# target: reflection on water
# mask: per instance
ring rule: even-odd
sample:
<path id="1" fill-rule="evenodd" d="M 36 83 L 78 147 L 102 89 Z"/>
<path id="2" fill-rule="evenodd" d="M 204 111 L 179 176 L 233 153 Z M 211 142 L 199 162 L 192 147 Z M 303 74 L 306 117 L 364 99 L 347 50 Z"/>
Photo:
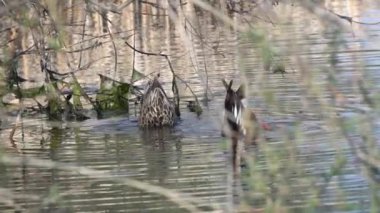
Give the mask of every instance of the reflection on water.
<path id="1" fill-rule="evenodd" d="M 40 140 L 29 140 L 28 136 L 23 139 L 17 136 L 17 141 L 25 141 L 18 144 L 19 154 L 58 161 L 99 170 L 109 171 L 116 177 L 128 177 L 146 181 L 172 189 L 177 189 L 204 198 L 201 205 L 208 206 L 210 202 L 222 205 L 226 199 L 226 183 L 225 157 L 219 148 L 221 139 L 217 137 L 202 137 L 202 132 L 183 131 L 167 128 L 148 131 L 139 129 L 136 122 L 127 118 L 120 117 L 101 120 L 92 120 L 81 123 L 69 124 L 65 127 L 59 127 L 39 119 L 39 124 L 45 128 Z M 119 210 L 142 211 L 166 208 L 176 210 L 176 206 L 160 195 L 143 192 L 114 182 L 91 179 L 72 172 L 50 169 L 36 168 L 24 165 L 20 167 L 10 166 L 2 166 L 3 174 L 9 174 L 8 178 L 2 175 L 2 187 L 11 188 L 20 194 L 40 195 L 33 199 L 23 198 L 17 201 L 30 210 L 37 210 L 42 207 L 41 202 L 47 203 L 42 206 L 47 211 L 64 208 L 70 211 L 114 211 Z M 184 113 L 184 115 L 192 119 L 191 113 Z M 188 125 L 185 120 L 180 125 Z M 50 201 L 54 196 L 58 200 Z M 210 131 L 205 127 L 205 131 Z"/>
<path id="2" fill-rule="evenodd" d="M 367 210 L 369 203 L 368 182 L 356 167 L 355 160 L 346 141 L 333 129 L 329 129 L 326 120 L 334 115 L 321 111 L 321 103 L 330 103 L 325 69 L 330 56 L 326 44 L 332 40 L 331 32 L 322 31 L 317 21 L 295 6 L 281 5 L 275 10 L 287 9 L 284 17 L 292 18 L 295 24 L 273 26 L 274 43 L 276 47 L 298 57 L 298 66 L 302 66 L 302 62 L 312 64 L 311 78 L 321 88 L 321 98 L 304 88 L 310 82 L 305 82 L 302 75 L 295 67 L 291 59 L 284 58 L 288 72 L 285 76 L 264 72 L 262 62 L 251 42 L 229 30 L 218 30 L 217 23 L 206 14 L 200 16 L 201 31 L 210 46 L 203 46 L 195 36 L 191 53 L 186 52 L 179 33 L 165 19 L 152 22 L 143 18 L 144 24 L 156 25 L 156 31 L 144 31 L 144 39 L 137 41 L 136 46 L 149 52 L 164 52 L 169 54 L 179 75 L 191 85 L 197 95 L 202 96 L 205 89 L 205 73 L 207 68 L 212 99 L 200 117 L 186 111 L 186 107 L 182 106 L 182 120 L 174 129 L 157 129 L 149 131 L 139 129 L 134 115 L 114 117 L 100 120 L 92 119 L 83 122 L 61 123 L 48 122 L 43 118 L 23 118 L 21 127 L 17 131 L 14 144 L 10 143 L 8 137 L 11 130 L 6 128 L 0 132 L 1 136 L 2 151 L 10 155 L 47 159 L 109 172 L 118 177 L 129 177 L 183 192 L 202 199 L 201 208 L 213 204 L 222 208 L 231 208 L 230 170 L 228 156 L 224 139 L 220 137 L 220 116 L 223 105 L 224 91 L 220 78 L 239 79 L 243 72 L 249 84 L 251 98 L 250 103 L 260 113 L 260 118 L 271 122 L 276 129 L 265 134 L 269 141 L 263 150 L 274 153 L 281 162 L 293 157 L 303 172 L 280 171 L 291 180 L 285 188 L 276 188 L 275 180 L 267 180 L 270 193 L 273 197 L 281 193 L 288 193 L 288 198 L 283 202 L 295 208 L 303 205 L 314 192 L 310 191 L 311 179 L 317 183 L 322 182 L 338 154 L 347 160 L 341 176 L 333 178 L 323 191 L 320 202 L 320 211 L 355 210 Z M 124 211 L 131 212 L 144 211 L 180 212 L 178 206 L 160 195 L 149 193 L 106 180 L 94 180 L 72 172 L 55 169 L 46 169 L 24 165 L 10 166 L 1 164 L 0 188 L 11 189 L 13 194 L 0 191 L 0 197 L 5 193 L 12 198 L 0 204 L 0 210 L 25 209 L 32 212 L 46 211 L 89 212 L 95 211 L 104 212 Z M 350 32 L 343 35 L 348 44 L 338 51 L 337 85 L 344 98 L 334 105 L 342 112 L 339 116 L 356 115 L 354 108 L 362 108 L 363 104 L 357 95 L 352 82 L 361 75 L 357 70 L 357 60 L 364 64 L 373 84 L 379 83 L 378 45 L 380 26 L 354 26 L 355 30 L 369 30 L 368 38 L 359 34 L 354 38 Z M 110 71 L 115 62 L 107 61 L 88 72 L 78 74 L 83 83 L 90 82 L 89 87 L 95 87 L 98 72 L 124 80 L 129 80 L 132 52 L 124 47 L 122 39 L 115 38 L 118 47 L 119 65 L 117 72 Z M 343 14 L 362 18 L 367 21 L 379 20 L 378 10 L 358 1 L 324 1 L 325 4 Z M 159 70 L 167 84 L 171 79 L 166 60 L 137 54 L 136 62 L 138 70 L 148 73 Z M 266 173 L 273 165 L 263 152 L 257 150 L 257 170 Z M 269 89 L 280 104 L 268 106 L 258 86 Z M 100 51 L 91 52 L 87 57 L 99 58 L 110 54 L 112 43 L 105 43 Z M 234 184 L 235 197 L 250 189 L 251 183 L 242 181 Z M 261 209 L 266 200 L 258 195 L 248 196 L 248 203 Z M 125 23 L 111 15 L 110 19 L 127 30 L 132 23 Z M 301 130 L 303 140 L 297 143 L 292 140 L 299 136 L 296 130 Z M 293 156 L 284 156 L 284 150 L 293 152 Z M 182 88 L 182 95 L 189 96 L 189 91 Z M 347 102 L 352 108 L 339 107 Z M 92 23 L 96 33 L 99 23 Z M 165 88 L 169 90 L 171 85 L 165 84 Z M 23 74 L 28 75 L 27 69 Z"/>
<path id="3" fill-rule="evenodd" d="M 161 184 L 164 184 L 169 172 L 171 163 L 175 170 L 176 169 L 180 168 L 181 150 L 181 138 L 173 134 L 173 130 L 169 128 L 162 128 L 164 129 L 142 130 L 141 133 L 141 138 L 144 143 L 144 155 L 147 162 L 147 174 L 152 180 L 157 181 Z M 174 153 L 173 160 L 170 154 L 168 157 L 167 153 Z"/>

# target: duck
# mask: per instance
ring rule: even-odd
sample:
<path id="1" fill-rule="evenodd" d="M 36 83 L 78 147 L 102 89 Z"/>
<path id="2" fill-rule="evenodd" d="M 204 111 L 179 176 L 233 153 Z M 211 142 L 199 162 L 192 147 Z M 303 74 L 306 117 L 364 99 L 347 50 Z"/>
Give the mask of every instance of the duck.
<path id="1" fill-rule="evenodd" d="M 143 128 L 162 127 L 167 126 L 171 127 L 175 125 L 177 116 L 175 112 L 175 108 L 174 103 L 170 101 L 161 84 L 159 80 L 159 73 L 153 79 L 148 82 L 147 87 L 140 101 L 140 112 L 138 120 L 139 126 Z"/>
<path id="2" fill-rule="evenodd" d="M 228 84 L 223 78 L 222 82 L 226 90 L 226 94 L 224 102 L 224 119 L 222 132 L 222 136 L 227 136 L 236 138 L 240 139 L 244 139 L 246 144 L 254 144 L 259 135 L 260 127 L 257 117 L 254 111 L 246 107 L 246 98 L 244 89 L 244 85 L 240 85 L 237 90 L 232 90 L 233 79 Z"/>
<path id="3" fill-rule="evenodd" d="M 244 85 L 240 85 L 237 90 L 232 89 L 233 79 L 228 84 L 223 78 L 222 80 L 223 84 L 226 90 L 226 94 L 224 102 L 224 119 L 222 129 L 222 136 L 231 138 L 232 145 L 231 143 L 233 167 L 235 171 L 239 167 L 240 159 L 239 146 L 238 148 L 239 141 L 243 141 L 245 145 L 255 145 L 259 135 L 261 128 L 268 129 L 269 127 L 265 125 L 260 125 L 258 121 L 257 117 L 254 111 L 246 107 L 246 97 L 244 89 Z"/>

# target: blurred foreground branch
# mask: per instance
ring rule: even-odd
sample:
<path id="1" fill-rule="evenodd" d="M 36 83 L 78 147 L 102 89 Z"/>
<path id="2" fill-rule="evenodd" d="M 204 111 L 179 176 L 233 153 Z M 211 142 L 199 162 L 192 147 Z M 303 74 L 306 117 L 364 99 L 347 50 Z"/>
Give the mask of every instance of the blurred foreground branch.
<path id="1" fill-rule="evenodd" d="M 158 186 L 154 185 L 144 182 L 129 178 L 124 177 L 122 178 L 114 176 L 107 172 L 90 169 L 85 167 L 70 165 L 62 163 L 45 160 L 38 159 L 34 158 L 22 157 L 10 157 L 6 155 L 2 155 L 0 158 L 0 162 L 10 165 L 20 166 L 20 164 L 31 166 L 63 170 L 77 173 L 91 178 L 98 179 L 107 180 L 117 182 L 128 186 L 134 188 L 147 192 L 152 193 L 159 194 L 167 198 L 177 204 L 181 207 L 191 212 L 201 212 L 193 203 L 201 203 L 201 201 L 193 197 Z"/>

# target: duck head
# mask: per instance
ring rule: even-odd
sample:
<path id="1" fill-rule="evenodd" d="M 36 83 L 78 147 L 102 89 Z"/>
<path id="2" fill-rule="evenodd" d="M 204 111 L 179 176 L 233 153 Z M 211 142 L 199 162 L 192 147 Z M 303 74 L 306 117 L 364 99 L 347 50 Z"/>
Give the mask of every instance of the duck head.
<path id="1" fill-rule="evenodd" d="M 245 95 L 244 91 L 244 87 L 242 84 L 236 91 L 232 89 L 233 80 L 232 80 L 228 83 L 223 79 L 222 81 L 224 86 L 226 90 L 226 94 L 224 103 L 225 115 L 230 128 L 235 132 L 239 132 L 242 121 L 243 111 L 245 107 L 244 105 Z"/>

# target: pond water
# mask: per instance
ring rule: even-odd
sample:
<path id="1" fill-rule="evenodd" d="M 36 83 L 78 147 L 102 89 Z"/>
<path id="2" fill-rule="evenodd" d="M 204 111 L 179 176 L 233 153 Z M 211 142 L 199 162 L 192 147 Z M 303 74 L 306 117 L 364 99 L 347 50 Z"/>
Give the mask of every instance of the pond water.
<path id="1" fill-rule="evenodd" d="M 292 24 L 273 25 L 270 30 L 273 44 L 280 52 L 295 55 L 278 59 L 284 61 L 287 72 L 284 76 L 266 71 L 254 43 L 245 36 L 232 30 L 223 28 L 207 13 L 197 14 L 200 28 L 187 38 L 192 45 L 182 41 L 184 35 L 168 26 L 167 21 L 159 19 L 154 23 L 144 18 L 142 24 L 156 26 L 155 32 L 142 29 L 143 38 L 136 46 L 148 52 L 164 52 L 170 55 L 175 69 L 182 78 L 186 80 L 199 97 L 203 97 L 207 80 L 210 102 L 204 102 L 202 115 L 198 116 L 188 111 L 185 100 L 181 102 L 182 121 L 172 129 L 142 130 L 138 128 L 133 106 L 130 114 L 101 119 L 92 118 L 82 122 L 50 122 L 42 115 L 22 117 L 13 142 L 8 138 L 17 117 L 13 113 L 5 113 L 3 127 L 0 133 L 2 152 L 7 156 L 43 159 L 105 172 L 116 178 L 131 178 L 181 192 L 197 199 L 196 205 L 203 210 L 220 209 L 227 212 L 237 208 L 250 183 L 246 180 L 233 181 L 232 170 L 229 159 L 228 141 L 220 136 L 220 129 L 224 95 L 224 89 L 220 78 L 236 80 L 235 86 L 245 78 L 249 85 L 250 103 L 260 114 L 260 119 L 269 123 L 274 129 L 263 134 L 267 140 L 265 149 L 281 153 L 284 149 L 293 150 L 297 160 L 296 166 L 302 167 L 302 172 L 292 174 L 290 181 L 276 190 L 288 190 L 289 198 L 281 201 L 296 211 L 303 212 L 302 207 L 310 205 L 308 198 L 314 191 L 310 190 L 310 183 L 320 183 L 335 162 L 337 156 L 343 156 L 346 162 L 341 175 L 332 178 L 321 194 L 317 210 L 321 212 L 368 212 L 371 206 L 370 183 L 358 166 L 347 142 L 336 129 L 331 129 L 329 116 L 351 117 L 357 115 L 359 111 L 366 108 L 353 82 L 362 75 L 369 78 L 374 90 L 379 89 L 380 25 L 349 25 L 342 21 L 346 29 L 341 34 L 346 43 L 337 49 L 336 82 L 337 88 L 344 98 L 335 107 L 339 114 L 322 111 L 324 103 L 333 106 L 327 84 L 328 76 L 324 70 L 328 65 L 331 55 L 328 44 L 333 41 L 335 32 L 324 29 L 315 16 L 296 5 L 280 5 L 273 10 L 279 15 L 268 16 L 274 22 L 288 17 Z M 158 193 L 151 193 L 108 179 L 96 178 L 74 171 L 34 166 L 26 162 L 12 165 L 1 164 L 0 198 L 5 202 L 0 202 L 0 211 L 45 212 L 141 212 L 155 211 L 166 212 L 180 212 L 184 210 Z M 101 73 L 122 80 L 129 80 L 132 60 L 122 40 L 114 39 L 118 47 L 118 71 L 113 73 L 114 61 L 107 59 L 99 63 L 92 72 L 78 73 L 80 81 L 89 88 L 98 87 L 97 73 Z M 343 1 L 323 1 L 325 5 L 336 13 L 354 17 L 361 21 L 370 23 L 380 21 L 380 5 L 374 1 Z M 165 59 L 136 54 L 136 68 L 146 74 L 160 70 L 165 88 L 170 91 L 171 76 Z M 303 77 L 304 73 L 296 68 L 303 66 L 302 62 L 306 63 L 319 92 L 309 91 Z M 112 45 L 109 41 L 98 50 L 85 57 L 99 58 L 114 54 Z M 256 165 L 258 171 L 270 170 L 270 160 L 258 151 Z M 265 207 L 263 199 L 249 193 L 246 203 L 259 210 Z M 276 104 L 268 105 L 260 91 L 261 87 L 269 90 L 276 98 Z M 116 30 L 129 30 L 130 22 L 112 26 Z M 24 77 L 38 77 L 29 68 L 24 70 Z M 181 84 L 181 95 L 189 97 L 191 93 Z M 116 23 L 122 21 L 110 13 L 109 18 Z M 278 161 L 286 161 L 290 158 L 279 154 Z M 302 140 L 292 141 L 295 137 L 302 137 Z M 196 12 L 190 13 L 191 18 L 196 17 Z M 202 36 L 205 42 L 201 42 L 197 34 Z M 364 74 L 359 72 L 359 68 L 365 68 Z M 34 63 L 31 59 L 24 64 Z"/>

